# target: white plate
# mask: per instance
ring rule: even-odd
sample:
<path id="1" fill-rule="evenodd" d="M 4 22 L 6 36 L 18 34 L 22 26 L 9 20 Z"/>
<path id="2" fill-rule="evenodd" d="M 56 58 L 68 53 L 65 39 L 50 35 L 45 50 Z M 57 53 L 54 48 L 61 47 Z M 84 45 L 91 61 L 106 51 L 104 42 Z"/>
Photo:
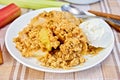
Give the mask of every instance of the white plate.
<path id="1" fill-rule="evenodd" d="M 77 4 L 90 4 L 95 3 L 101 0 L 66 0 L 66 1 Z"/>
<path id="2" fill-rule="evenodd" d="M 60 9 L 58 8 L 46 8 L 44 9 L 36 10 L 23 15 L 18 18 L 12 23 L 11 24 L 8 29 L 6 33 L 5 39 L 5 43 L 7 48 L 9 52 L 13 57 L 14 58 L 19 62 L 23 64 L 28 67 L 38 70 L 48 72 L 62 73 L 66 73 L 71 72 L 80 71 L 88 69 L 98 64 L 104 60 L 111 52 L 113 48 L 114 44 L 114 38 L 113 33 L 109 26 L 105 23 L 104 22 L 105 26 L 106 27 L 108 28 L 110 33 L 109 34 L 111 37 L 110 42 L 111 40 L 111 44 L 108 46 L 110 47 L 108 47 L 102 51 L 97 55 L 93 57 L 87 56 L 87 60 L 82 66 L 78 66 L 74 67 L 73 68 L 69 70 L 57 69 L 53 69 L 39 65 L 37 60 L 32 58 L 26 58 L 22 57 L 20 52 L 16 49 L 15 44 L 13 42 L 13 38 L 15 38 L 18 34 L 18 32 L 22 30 L 30 21 L 33 17 L 40 13 L 44 11 L 48 11 L 55 10 L 60 11 Z"/>

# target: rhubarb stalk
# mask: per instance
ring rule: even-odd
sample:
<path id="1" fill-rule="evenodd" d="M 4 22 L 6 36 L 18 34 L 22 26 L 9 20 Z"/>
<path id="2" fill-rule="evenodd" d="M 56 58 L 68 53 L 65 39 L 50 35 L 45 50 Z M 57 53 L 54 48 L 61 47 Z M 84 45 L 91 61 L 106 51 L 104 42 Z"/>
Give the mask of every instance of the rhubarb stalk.
<path id="1" fill-rule="evenodd" d="M 21 12 L 21 10 L 18 6 L 13 3 L 12 3 L 7 6 L 1 9 L 0 10 L 0 28 L 5 26 L 5 25 L 9 23 L 19 16 L 20 16 Z"/>

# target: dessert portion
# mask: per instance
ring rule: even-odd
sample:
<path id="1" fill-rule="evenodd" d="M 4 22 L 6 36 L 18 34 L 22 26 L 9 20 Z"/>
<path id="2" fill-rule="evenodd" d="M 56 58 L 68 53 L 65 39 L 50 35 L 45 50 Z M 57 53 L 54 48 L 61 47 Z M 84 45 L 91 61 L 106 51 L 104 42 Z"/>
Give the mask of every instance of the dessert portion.
<path id="1" fill-rule="evenodd" d="M 43 12 L 33 18 L 30 22 L 23 30 L 19 32 L 18 36 L 13 39 L 17 49 L 21 52 L 22 56 L 26 57 L 34 57 L 38 59 L 40 61 L 41 65 L 48 67 L 55 68 L 69 69 L 70 68 L 81 64 L 86 62 L 86 60 L 84 57 L 85 55 L 92 54 L 96 54 L 100 52 L 103 48 L 100 46 L 96 46 L 98 47 L 89 44 L 89 41 L 85 33 L 79 25 L 84 22 L 83 21 L 83 20 L 75 17 L 71 14 L 67 12 L 59 11 L 51 11 L 49 12 Z"/>

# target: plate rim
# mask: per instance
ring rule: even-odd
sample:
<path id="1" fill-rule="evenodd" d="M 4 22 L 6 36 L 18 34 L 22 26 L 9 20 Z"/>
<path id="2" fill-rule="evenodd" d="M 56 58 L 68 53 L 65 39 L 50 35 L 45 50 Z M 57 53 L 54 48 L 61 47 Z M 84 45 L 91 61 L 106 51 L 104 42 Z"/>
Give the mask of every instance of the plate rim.
<path id="1" fill-rule="evenodd" d="M 78 3 L 74 1 L 69 0 L 71 1 L 67 0 L 66 1 L 74 4 L 78 4 L 85 5 L 92 4 L 102 1 L 100 0 L 90 1 L 89 3 L 89 0 L 87 2 L 83 2 L 81 1 Z"/>

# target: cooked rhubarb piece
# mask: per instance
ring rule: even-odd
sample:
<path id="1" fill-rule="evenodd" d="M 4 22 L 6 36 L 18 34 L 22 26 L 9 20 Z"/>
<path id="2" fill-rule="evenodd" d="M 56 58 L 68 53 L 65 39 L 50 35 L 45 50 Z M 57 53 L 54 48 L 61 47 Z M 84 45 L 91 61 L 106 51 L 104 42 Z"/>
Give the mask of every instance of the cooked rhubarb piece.
<path id="1" fill-rule="evenodd" d="M 7 6 L 1 9 L 0 10 L 0 28 L 4 26 L 12 21 L 19 16 L 20 16 L 21 12 L 21 10 L 18 6 L 13 3 L 12 3 Z"/>
<path id="2" fill-rule="evenodd" d="M 49 34 L 49 30 L 46 28 L 42 28 L 39 33 L 39 37 L 41 38 L 39 38 L 41 42 L 45 47 L 47 50 L 47 51 L 51 51 L 52 47 L 50 43 Z"/>

